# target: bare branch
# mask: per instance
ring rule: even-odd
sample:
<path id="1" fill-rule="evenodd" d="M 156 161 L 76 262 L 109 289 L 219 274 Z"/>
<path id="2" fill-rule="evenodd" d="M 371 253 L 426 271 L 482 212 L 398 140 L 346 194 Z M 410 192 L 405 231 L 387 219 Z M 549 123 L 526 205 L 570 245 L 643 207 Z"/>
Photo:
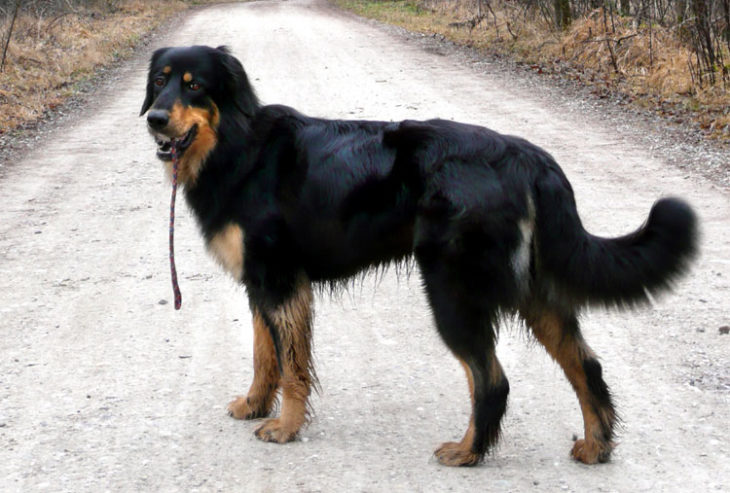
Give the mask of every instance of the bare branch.
<path id="1" fill-rule="evenodd" d="M 12 33 L 19 9 L 21 0 L 16 0 L 16 3 L 10 26 L 8 30 L 7 36 L 5 40 L 2 58 L 0 62 L 0 72 L 3 72 L 5 64 L 7 53 L 8 48 Z"/>

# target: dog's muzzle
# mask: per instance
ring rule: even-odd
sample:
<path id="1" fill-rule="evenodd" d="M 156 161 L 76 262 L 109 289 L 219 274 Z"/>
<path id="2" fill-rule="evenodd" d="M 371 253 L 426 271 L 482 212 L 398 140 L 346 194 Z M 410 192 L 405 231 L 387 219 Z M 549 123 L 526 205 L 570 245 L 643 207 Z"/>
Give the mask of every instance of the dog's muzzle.
<path id="1" fill-rule="evenodd" d="M 156 155 L 160 159 L 164 161 L 172 161 L 172 147 L 175 146 L 178 156 L 181 157 L 194 140 L 197 135 L 198 125 L 194 124 L 187 132 L 186 134 L 180 137 L 172 138 L 155 128 L 153 124 L 149 124 L 149 129 L 155 140 L 158 147 Z"/>

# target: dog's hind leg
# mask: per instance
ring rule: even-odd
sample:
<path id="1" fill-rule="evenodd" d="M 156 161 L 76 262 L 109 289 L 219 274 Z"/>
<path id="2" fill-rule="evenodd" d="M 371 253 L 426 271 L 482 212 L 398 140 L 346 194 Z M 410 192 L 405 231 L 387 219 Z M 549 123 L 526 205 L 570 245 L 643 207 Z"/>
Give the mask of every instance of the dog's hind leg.
<path id="1" fill-rule="evenodd" d="M 255 431 L 255 435 L 263 441 L 283 443 L 293 440 L 307 419 L 308 409 L 308 398 L 316 379 L 311 358 L 313 313 L 312 306 L 313 299 L 311 286 L 308 280 L 300 279 L 289 295 L 281 302 L 273 305 L 266 303 L 259 307 L 262 311 L 262 316 L 270 330 L 280 369 L 279 385 L 281 389 L 281 412 L 279 417 L 267 420 Z"/>
<path id="2" fill-rule="evenodd" d="M 271 412 L 279 385 L 280 374 L 276 357 L 276 353 L 270 330 L 267 326 L 262 316 L 258 310 L 254 310 L 253 318 L 254 338 L 254 378 L 246 397 L 239 397 L 228 405 L 229 414 L 236 419 L 254 419 L 268 416 Z"/>
<path id="3" fill-rule="evenodd" d="M 495 312 L 489 305 L 489 301 L 481 297 L 478 288 L 475 293 L 465 282 L 465 276 L 451 270 L 452 263 L 450 258 L 431 259 L 417 252 L 429 301 L 433 311 L 437 328 L 443 340 L 465 368 L 472 402 L 472 413 L 467 430 L 461 441 L 444 443 L 434 452 L 440 463 L 449 466 L 469 466 L 479 463 L 487 451 L 497 443 L 500 435 L 500 423 L 506 410 L 509 384 L 495 353 Z"/>
<path id="4" fill-rule="evenodd" d="M 608 387 L 602 377 L 602 368 L 595 355 L 582 337 L 577 318 L 573 313 L 564 314 L 557 310 L 544 309 L 534 306 L 521 312 L 539 342 L 544 346 L 553 359 L 557 361 L 577 394 L 584 421 L 585 437 L 576 441 L 572 449 L 573 458 L 583 463 L 590 464 L 607 461 L 614 446 L 612 441 L 617 418 Z"/>
<path id="5" fill-rule="evenodd" d="M 502 419 L 506 411 L 509 383 L 496 356 L 496 339 L 500 315 L 517 307 L 521 284 L 515 274 L 515 256 L 525 240 L 520 223 L 529 213 L 527 202 L 519 203 L 519 194 L 507 194 L 488 168 L 474 164 L 449 170 L 446 166 L 440 178 L 446 181 L 435 181 L 433 193 L 422 199 L 414 233 L 414 254 L 421 270 L 425 289 L 438 331 L 445 343 L 465 368 L 472 398 L 472 413 L 467 431 L 460 442 L 443 444 L 435 453 L 440 463 L 451 466 L 475 465 L 498 443 Z"/>

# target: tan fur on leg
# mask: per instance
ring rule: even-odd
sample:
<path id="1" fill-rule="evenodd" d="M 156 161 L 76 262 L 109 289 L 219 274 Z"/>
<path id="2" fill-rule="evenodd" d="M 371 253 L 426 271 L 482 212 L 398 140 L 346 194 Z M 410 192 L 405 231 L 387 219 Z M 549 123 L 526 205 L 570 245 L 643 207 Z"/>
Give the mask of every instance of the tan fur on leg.
<path id="1" fill-rule="evenodd" d="M 470 466 L 475 465 L 481 460 L 480 456 L 472 451 L 472 445 L 474 437 L 474 417 L 472 412 L 467 430 L 464 436 L 460 442 L 447 442 L 442 444 L 434 453 L 440 464 L 448 466 Z M 474 406 L 474 382 L 472 373 L 470 368 L 463 360 L 459 360 L 466 372 L 468 384 L 472 407 Z"/>
<path id="2" fill-rule="evenodd" d="M 254 379 L 246 397 L 238 397 L 228 405 L 229 414 L 236 419 L 253 419 L 268 416 L 272 409 L 279 383 L 280 375 L 276 358 L 275 350 L 269 329 L 258 311 L 254 311 L 253 321 L 254 333 Z"/>
<path id="3" fill-rule="evenodd" d="M 570 454 L 577 460 L 589 464 L 607 461 L 614 446 L 613 442 L 604 438 L 606 434 L 606 428 L 610 429 L 616 421 L 615 413 L 612 407 L 598 406 L 588 386 L 586 371 L 584 365 L 585 360 L 597 360 L 595 355 L 579 333 L 573 335 L 566 327 L 561 315 L 545 310 L 525 317 L 525 319 L 539 342 L 544 346 L 553 359 L 559 363 L 577 395 L 583 416 L 585 437 L 576 441 Z"/>
<path id="4" fill-rule="evenodd" d="M 312 306 L 313 298 L 309 280 L 301 279 L 294 294 L 289 301 L 270 314 L 272 322 L 277 326 L 281 353 L 280 357 L 283 368 L 281 383 L 282 393 L 282 407 L 280 417 L 266 421 L 255 433 L 258 438 L 265 441 L 284 443 L 295 439 L 299 431 L 307 420 L 308 414 L 308 398 L 316 381 L 311 358 L 312 334 Z"/>

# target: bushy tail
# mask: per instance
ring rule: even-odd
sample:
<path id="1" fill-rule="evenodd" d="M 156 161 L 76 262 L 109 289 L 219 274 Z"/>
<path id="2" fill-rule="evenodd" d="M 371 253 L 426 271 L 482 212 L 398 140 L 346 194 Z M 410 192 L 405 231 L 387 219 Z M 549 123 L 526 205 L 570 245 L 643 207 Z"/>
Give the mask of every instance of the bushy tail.
<path id="1" fill-rule="evenodd" d="M 538 186 L 536 192 L 536 215 L 537 249 L 536 256 L 539 272 L 547 276 L 555 289 L 575 303 L 617 306 L 630 306 L 649 301 L 650 295 L 669 289 L 672 282 L 686 271 L 697 250 L 697 222 L 695 214 L 688 204 L 678 198 L 662 198 L 652 206 L 647 222 L 633 233 L 617 238 L 602 238 L 589 234 L 583 227 L 577 213 L 572 191 L 562 176 L 560 186 Z"/>

